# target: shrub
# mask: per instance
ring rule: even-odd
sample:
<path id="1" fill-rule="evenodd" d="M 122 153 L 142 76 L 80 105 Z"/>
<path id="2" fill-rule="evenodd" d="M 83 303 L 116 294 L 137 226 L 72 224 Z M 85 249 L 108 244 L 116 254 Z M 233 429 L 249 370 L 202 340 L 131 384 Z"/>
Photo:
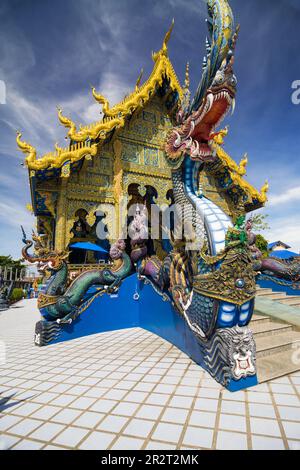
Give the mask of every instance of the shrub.
<path id="1" fill-rule="evenodd" d="M 268 257 L 269 253 L 268 248 L 268 241 L 260 234 L 259 233 L 256 237 L 256 242 L 255 244 L 257 247 L 262 253 L 264 258 Z"/>
<path id="2" fill-rule="evenodd" d="M 13 303 L 17 302 L 23 299 L 25 296 L 23 289 L 19 288 L 14 288 L 11 294 L 10 299 Z"/>

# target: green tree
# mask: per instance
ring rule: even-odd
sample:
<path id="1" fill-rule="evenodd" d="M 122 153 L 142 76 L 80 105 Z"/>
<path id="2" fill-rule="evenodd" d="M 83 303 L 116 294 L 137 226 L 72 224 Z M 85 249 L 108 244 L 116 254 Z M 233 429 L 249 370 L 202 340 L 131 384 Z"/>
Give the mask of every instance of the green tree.
<path id="1" fill-rule="evenodd" d="M 258 249 L 262 252 L 264 258 L 268 257 L 269 253 L 268 246 L 268 241 L 260 234 L 259 233 L 256 237 L 256 242 L 255 244 Z"/>
<path id="2" fill-rule="evenodd" d="M 268 219 L 269 216 L 267 214 L 263 214 L 259 213 L 251 216 L 252 222 L 252 228 L 253 232 L 262 232 L 260 231 L 270 230 L 270 227 L 267 219 Z"/>
<path id="3" fill-rule="evenodd" d="M 14 259 L 10 256 L 0 256 L 0 266 L 2 269 L 2 271 L 5 267 L 9 269 L 12 268 L 13 275 L 14 273 L 15 275 L 16 271 L 20 272 L 21 269 L 25 268 L 25 266 L 22 262 L 22 260 L 12 260 Z"/>

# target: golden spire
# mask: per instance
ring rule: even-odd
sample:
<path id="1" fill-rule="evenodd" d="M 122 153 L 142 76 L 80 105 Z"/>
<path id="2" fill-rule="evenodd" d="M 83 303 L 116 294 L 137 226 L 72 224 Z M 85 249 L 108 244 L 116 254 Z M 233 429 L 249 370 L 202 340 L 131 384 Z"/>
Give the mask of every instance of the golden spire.
<path id="1" fill-rule="evenodd" d="M 144 71 L 143 68 L 142 68 L 139 76 L 136 82 L 136 86 L 135 89 L 137 92 L 140 86 L 141 81 L 143 76 Z"/>
<path id="2" fill-rule="evenodd" d="M 76 126 L 74 122 L 62 114 L 62 109 L 59 107 L 57 107 L 58 113 L 58 118 L 60 122 L 65 128 L 70 129 L 68 133 L 68 137 L 72 136 L 70 135 L 77 132 Z"/>
<path id="3" fill-rule="evenodd" d="M 248 162 L 248 155 L 246 152 L 245 154 L 239 165 L 239 173 L 242 177 L 243 176 L 247 173 L 246 169 Z"/>
<path id="4" fill-rule="evenodd" d="M 170 40 L 171 35 L 175 24 L 175 22 L 174 18 L 173 18 L 170 29 L 169 30 L 166 34 L 164 39 L 162 51 L 163 50 L 167 55 L 168 51 L 168 44 Z"/>
<path id="5" fill-rule="evenodd" d="M 96 91 L 95 87 L 92 87 L 92 93 L 94 98 L 99 104 L 103 105 L 103 112 L 104 114 L 108 114 L 110 108 L 109 101 L 102 95 L 96 92 Z"/>
<path id="6" fill-rule="evenodd" d="M 229 130 L 229 126 L 227 126 L 223 129 L 222 129 L 214 135 L 213 140 L 219 145 L 223 145 L 224 143 L 224 136 L 225 138 L 228 134 Z"/>
<path id="7" fill-rule="evenodd" d="M 268 199 L 267 194 L 269 190 L 269 184 L 267 180 L 264 185 L 261 189 L 260 194 L 261 192 L 261 197 L 263 202 L 267 202 Z"/>
<path id="8" fill-rule="evenodd" d="M 161 55 L 168 57 L 168 44 L 170 40 L 171 35 L 174 27 L 175 22 L 174 17 L 171 24 L 171 25 L 168 31 L 165 36 L 162 47 L 159 52 L 154 53 L 153 51 L 152 56 L 152 58 L 155 63 Z"/>
<path id="9" fill-rule="evenodd" d="M 27 157 L 25 159 L 26 166 L 28 166 L 37 159 L 36 158 L 37 153 L 35 148 L 28 143 L 24 141 L 21 140 L 22 134 L 21 132 L 17 131 L 17 134 L 16 141 L 19 148 Z"/>

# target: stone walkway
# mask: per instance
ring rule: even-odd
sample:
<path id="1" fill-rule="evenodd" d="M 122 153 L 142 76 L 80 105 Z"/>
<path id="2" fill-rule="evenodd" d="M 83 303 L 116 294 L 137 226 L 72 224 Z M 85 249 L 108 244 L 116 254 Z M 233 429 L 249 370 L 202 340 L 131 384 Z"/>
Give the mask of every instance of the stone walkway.
<path id="1" fill-rule="evenodd" d="M 0 315 L 0 448 L 5 449 L 115 449 L 123 450 L 152 449 L 300 449 L 300 372 L 245 391 L 232 394 L 218 386 L 203 370 L 191 362 L 189 358 L 167 342 L 141 329 L 126 330 L 96 335 L 40 349 L 33 345 L 34 324 L 39 318 L 34 300 L 20 302 L 17 307 Z"/>

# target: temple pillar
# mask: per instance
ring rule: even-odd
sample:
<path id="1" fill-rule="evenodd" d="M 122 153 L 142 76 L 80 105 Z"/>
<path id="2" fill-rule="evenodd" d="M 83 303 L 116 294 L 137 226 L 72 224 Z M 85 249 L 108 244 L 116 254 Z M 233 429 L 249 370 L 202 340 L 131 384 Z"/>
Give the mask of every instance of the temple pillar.
<path id="1" fill-rule="evenodd" d="M 115 221 L 116 225 L 113 231 L 114 233 L 113 238 L 121 238 L 122 220 L 121 209 L 122 205 L 123 191 L 123 171 L 121 158 L 122 150 L 122 144 L 120 140 L 116 140 L 113 144 L 114 154 L 115 158 L 114 163 L 114 184 L 113 188 L 115 207 Z"/>
<path id="2" fill-rule="evenodd" d="M 62 178 L 61 183 L 61 189 L 57 206 L 56 232 L 55 233 L 55 249 L 59 251 L 65 250 L 66 246 L 65 240 L 66 236 L 66 215 L 67 193 L 67 188 L 68 180 Z"/>

